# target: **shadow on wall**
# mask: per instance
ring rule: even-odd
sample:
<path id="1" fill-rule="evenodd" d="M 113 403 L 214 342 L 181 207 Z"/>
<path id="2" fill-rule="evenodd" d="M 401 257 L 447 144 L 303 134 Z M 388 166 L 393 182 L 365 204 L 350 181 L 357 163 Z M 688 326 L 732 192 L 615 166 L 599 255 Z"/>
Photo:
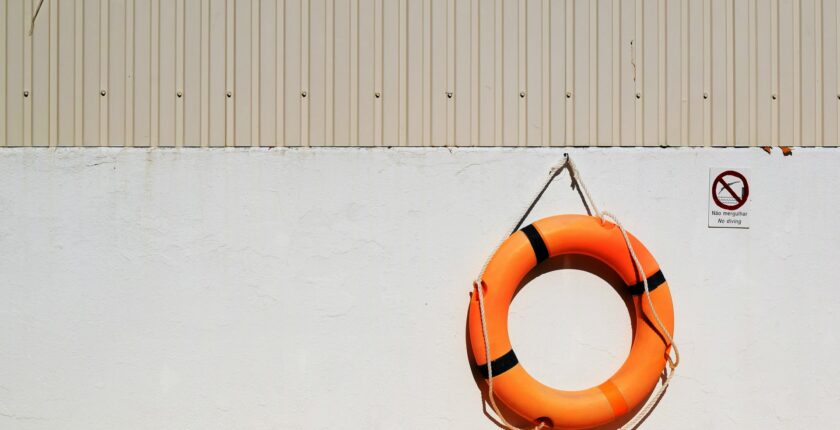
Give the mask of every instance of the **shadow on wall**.
<path id="1" fill-rule="evenodd" d="M 592 257 L 581 255 L 564 255 L 551 258 L 538 265 L 528 273 L 517 288 L 513 298 L 514 300 L 525 285 L 534 279 L 544 274 L 557 270 L 575 269 L 585 271 L 597 276 L 609 284 L 621 298 L 630 315 L 634 339 L 636 332 L 636 315 L 632 297 L 629 293 L 624 282 L 617 273 L 604 263 Z M 467 357 L 471 365 L 472 375 L 475 382 L 481 393 L 482 408 L 486 417 L 500 428 L 506 428 L 490 414 L 487 383 L 478 372 L 471 346 L 471 341 L 468 324 L 469 324 L 468 315 L 465 327 L 465 341 Z M 535 424 L 525 420 L 508 408 L 497 397 L 497 404 L 504 418 L 511 424 L 521 428 L 529 428 Z M 620 428 L 636 415 L 649 399 L 650 393 L 647 398 L 636 407 L 618 419 L 610 423 L 597 427 L 596 430 L 615 430 Z M 658 406 L 658 402 L 653 406 L 652 411 Z M 664 370 L 660 380 L 664 381 Z M 644 423 L 646 416 L 637 427 Z M 562 341 L 560 338 L 554 341 Z"/>

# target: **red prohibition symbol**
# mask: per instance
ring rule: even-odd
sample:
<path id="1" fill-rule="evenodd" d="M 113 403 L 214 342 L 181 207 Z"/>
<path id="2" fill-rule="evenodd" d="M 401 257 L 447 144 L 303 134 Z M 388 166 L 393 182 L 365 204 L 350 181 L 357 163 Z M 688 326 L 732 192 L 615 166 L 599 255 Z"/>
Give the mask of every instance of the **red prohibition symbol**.
<path id="1" fill-rule="evenodd" d="M 749 196 L 749 188 L 747 180 L 741 173 L 732 170 L 728 170 L 719 174 L 713 182 L 711 191 L 713 199 L 716 205 L 724 209 L 731 210 L 735 210 L 741 208 L 746 202 Z M 737 178 L 742 184 L 742 189 L 740 195 L 730 186 L 738 181 L 732 181 L 732 177 Z M 720 185 L 720 192 L 724 194 L 723 198 L 719 197 L 718 190 Z M 723 203 L 722 199 L 727 201 L 727 203 Z"/>

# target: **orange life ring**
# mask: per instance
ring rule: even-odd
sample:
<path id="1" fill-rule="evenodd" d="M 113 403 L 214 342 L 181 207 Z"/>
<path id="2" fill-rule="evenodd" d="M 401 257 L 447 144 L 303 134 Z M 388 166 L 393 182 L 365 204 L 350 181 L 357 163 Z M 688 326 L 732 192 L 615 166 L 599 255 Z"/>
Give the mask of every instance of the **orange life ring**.
<path id="1" fill-rule="evenodd" d="M 498 249 L 487 266 L 482 278 L 486 319 L 492 361 L 494 393 L 505 405 L 525 419 L 535 423 L 543 422 L 557 429 L 579 429 L 595 427 L 612 421 L 641 404 L 654 389 L 666 363 L 670 346 L 649 316 L 651 310 L 644 296 L 644 284 L 630 257 L 624 238 L 616 225 L 591 216 L 577 215 L 559 215 L 540 220 L 514 233 Z M 532 377 L 518 361 L 512 349 L 508 331 L 508 312 L 513 295 L 527 273 L 539 263 L 549 258 L 566 254 L 583 254 L 602 261 L 620 275 L 633 297 L 636 319 L 635 332 L 629 356 L 617 372 L 605 382 L 595 387 L 578 391 L 562 391 L 546 386 Z M 656 261 L 642 243 L 630 234 L 630 239 L 648 280 L 651 299 L 666 329 L 673 334 L 674 312 L 668 285 Z M 471 347 L 480 373 L 487 379 L 486 356 L 477 294 L 472 294 L 468 322 Z"/>

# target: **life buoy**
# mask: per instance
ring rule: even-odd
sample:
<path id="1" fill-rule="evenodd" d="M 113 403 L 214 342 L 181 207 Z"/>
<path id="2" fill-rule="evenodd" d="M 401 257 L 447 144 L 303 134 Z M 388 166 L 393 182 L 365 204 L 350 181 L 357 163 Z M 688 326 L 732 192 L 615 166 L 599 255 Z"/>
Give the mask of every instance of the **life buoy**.
<path id="1" fill-rule="evenodd" d="M 557 429 L 585 429 L 611 422 L 641 404 L 654 389 L 666 363 L 670 346 L 650 316 L 651 309 L 644 295 L 644 283 L 630 256 L 622 233 L 615 224 L 586 215 L 560 215 L 540 220 L 514 233 L 498 249 L 486 267 L 482 279 L 486 322 L 488 334 L 495 396 L 518 415 L 534 423 L 543 423 Z M 601 260 L 621 277 L 632 295 L 636 320 L 634 337 L 628 358 L 615 374 L 598 386 L 578 391 L 562 391 L 546 386 L 532 377 L 518 361 L 511 345 L 508 330 L 508 312 L 514 293 L 527 273 L 539 263 L 549 258 L 566 254 L 581 254 Z M 644 245 L 631 235 L 630 240 L 648 281 L 650 297 L 665 328 L 673 335 L 674 315 L 670 291 L 658 264 Z M 469 312 L 469 331 L 471 347 L 478 371 L 487 379 L 486 355 L 477 294 L 472 294 Z"/>

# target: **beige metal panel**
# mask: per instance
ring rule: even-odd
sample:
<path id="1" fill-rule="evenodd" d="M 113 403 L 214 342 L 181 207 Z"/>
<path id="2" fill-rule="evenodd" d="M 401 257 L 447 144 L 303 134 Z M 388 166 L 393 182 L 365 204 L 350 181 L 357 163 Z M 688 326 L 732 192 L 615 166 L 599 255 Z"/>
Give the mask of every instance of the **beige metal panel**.
<path id="1" fill-rule="evenodd" d="M 822 92 L 819 88 L 822 84 L 821 71 L 822 67 L 821 50 L 821 37 L 815 36 L 822 33 L 821 20 L 815 16 L 815 12 L 820 6 L 821 1 L 817 0 L 801 1 L 802 12 L 800 16 L 800 43 L 802 55 L 802 61 L 800 69 L 800 82 L 802 94 L 800 109 L 802 146 L 816 146 L 816 142 L 822 140 L 822 114 L 820 110 L 822 105 Z"/>
<path id="2" fill-rule="evenodd" d="M 358 9 L 358 32 L 357 95 L 358 99 L 356 107 L 358 118 L 357 127 L 358 139 L 357 146 L 375 146 L 375 100 L 376 84 L 375 86 L 377 48 L 375 36 L 375 0 L 359 0 Z"/>
<path id="3" fill-rule="evenodd" d="M 380 135 L 381 145 L 398 146 L 401 135 L 400 131 L 401 107 L 404 98 L 401 94 L 400 87 L 404 75 L 401 71 L 402 48 L 401 43 L 401 29 L 403 22 L 400 18 L 403 5 L 400 1 L 386 0 L 381 3 L 382 13 L 381 21 L 382 41 L 381 63 L 379 70 L 381 82 L 381 90 L 380 97 L 382 130 Z"/>
<path id="4" fill-rule="evenodd" d="M 728 127 L 731 133 L 730 138 L 733 145 L 741 147 L 750 145 L 750 90 L 752 83 L 750 76 L 750 60 L 751 56 L 750 33 L 750 1 L 735 2 L 732 6 L 731 19 L 728 25 L 733 37 L 730 56 L 732 66 L 727 85 L 729 109 L 727 116 Z M 736 22 L 747 24 L 745 25 L 735 25 Z"/>
<path id="5" fill-rule="evenodd" d="M 277 1 L 263 1 L 260 6 L 260 20 L 259 27 L 260 31 L 259 58 L 260 63 L 259 88 L 261 95 L 259 99 L 259 145 L 264 146 L 277 146 L 277 133 L 278 127 L 275 123 L 277 108 L 277 100 L 283 100 L 277 97 L 277 51 L 275 42 L 278 29 L 274 26 L 277 14 Z M 208 98 L 210 103 L 224 100 L 224 90 L 222 87 L 221 92 L 213 90 L 207 91 L 214 94 Z M 216 92 L 220 97 L 216 98 Z"/>
<path id="6" fill-rule="evenodd" d="M 24 48 L 27 38 L 25 26 L 25 2 L 5 2 L 6 21 L 4 26 L 5 38 L 6 60 L 4 64 L 6 78 L 3 84 L 6 89 L 4 102 L 5 108 L 5 123 L 6 131 L 5 136 L 5 146 L 23 146 L 24 109 L 25 101 L 24 92 L 29 90 L 24 88 Z"/>
<path id="7" fill-rule="evenodd" d="M 9 1 L 0 6 L 0 146 L 566 146 L 752 146 L 763 145 L 836 146 L 840 140 L 840 54 L 839 9 L 836 0 L 591 0 L 174 0 L 46 0 L 30 37 L 28 32 L 35 1 Z"/>
<path id="8" fill-rule="evenodd" d="M 309 146 L 326 146 L 327 142 L 326 132 L 327 108 L 327 75 L 326 71 L 327 65 L 327 24 L 326 20 L 327 14 L 326 0 L 309 0 L 308 6 L 309 14 L 309 82 L 309 129 Z"/>
<path id="9" fill-rule="evenodd" d="M 543 146 L 543 135 L 548 136 L 548 128 L 543 116 L 544 102 L 549 96 L 548 91 L 550 84 L 545 78 L 549 78 L 549 74 L 544 72 L 543 60 L 549 58 L 545 53 L 544 46 L 547 46 L 547 40 L 543 39 L 546 24 L 542 18 L 544 5 L 542 0 L 525 0 L 521 5 L 525 13 L 520 18 L 520 25 L 525 25 L 520 34 L 525 36 L 520 45 L 524 45 L 525 67 L 525 73 L 520 78 L 524 83 L 526 95 L 520 114 L 524 119 L 524 126 L 520 133 L 524 133 L 524 139 L 520 140 L 520 145 L 529 146 Z"/>
<path id="10" fill-rule="evenodd" d="M 639 56 L 636 30 L 636 23 L 637 19 L 635 11 L 638 2 L 630 1 L 621 1 L 619 7 L 619 29 L 620 37 L 619 44 L 620 48 L 619 69 L 619 109 L 620 113 L 619 134 L 619 145 L 624 146 L 636 146 L 637 137 L 636 132 L 637 115 L 636 110 L 640 106 L 639 99 L 643 96 L 637 84 L 641 80 Z M 576 126 L 572 121 L 567 128 Z"/>
<path id="11" fill-rule="evenodd" d="M 183 119 L 184 141 L 184 147 L 206 146 L 206 141 L 202 141 L 202 114 L 206 102 L 203 98 L 202 47 L 202 0 L 184 0 L 184 31 L 183 91 L 177 101 L 183 105 L 184 113 Z"/>
<path id="12" fill-rule="evenodd" d="M 284 59 L 283 84 L 285 89 L 284 106 L 284 134 L 283 139 L 286 146 L 299 146 L 303 145 L 301 127 L 302 122 L 301 111 L 305 105 L 308 88 L 304 88 L 302 58 L 301 34 L 302 0 L 284 0 L 285 5 L 283 12 L 284 17 L 283 24 L 285 31 L 283 35 L 284 49 Z M 246 98 L 247 93 L 239 94 L 239 98 Z"/>
<path id="13" fill-rule="evenodd" d="M 520 88 L 520 68 L 518 63 L 521 59 L 520 55 L 519 32 L 519 0 L 503 0 L 502 9 L 502 74 L 500 85 L 503 92 L 502 99 L 502 119 L 504 126 L 501 141 L 504 146 L 519 146 L 519 132 L 520 124 L 519 111 L 522 104 L 521 99 L 527 95 L 524 88 Z"/>
<path id="14" fill-rule="evenodd" d="M 134 146 L 146 147 L 151 145 L 151 100 L 152 76 L 151 63 L 152 53 L 150 40 L 152 32 L 152 1 L 145 2 L 134 0 L 134 28 L 133 41 L 135 58 L 134 59 L 134 85 L 131 89 L 134 93 L 134 99 L 133 114 L 131 118 L 134 126 L 129 130 Z"/>
<path id="15" fill-rule="evenodd" d="M 255 138 L 252 128 L 252 117 L 254 109 L 254 87 L 252 86 L 253 48 L 252 42 L 253 30 L 252 8 L 258 7 L 259 2 L 255 1 L 249 2 L 234 1 L 233 34 L 233 44 L 234 92 L 236 96 L 233 100 L 234 107 L 233 130 L 234 146 L 252 146 Z"/>
<path id="16" fill-rule="evenodd" d="M 7 105 L 8 103 L 6 83 L 7 71 L 5 66 L 0 66 L 0 147 L 7 145 L 6 138 Z M 0 64 L 4 65 L 8 62 L 6 45 L 7 37 L 7 31 L 6 27 L 7 19 L 7 7 L 0 7 L 0 25 L 3 25 L 0 29 Z"/>
<path id="17" fill-rule="evenodd" d="M 180 108 L 176 106 L 177 94 L 177 86 L 180 81 L 176 77 L 178 71 L 176 67 L 176 28 L 178 24 L 176 18 L 176 1 L 159 0 L 159 29 L 158 48 L 159 55 L 158 70 L 158 87 L 157 96 L 159 101 L 158 118 L 158 145 L 162 147 L 174 147 L 179 139 L 176 135 L 176 111 Z"/>
<path id="18" fill-rule="evenodd" d="M 683 54 L 682 50 L 684 22 L 682 21 L 685 1 L 666 2 L 665 23 L 665 46 L 668 51 L 665 59 L 664 106 L 659 107 L 664 110 L 664 136 L 661 143 L 667 145 L 679 144 L 682 140 L 682 127 L 684 120 L 682 113 L 683 106 L 682 102 L 683 92 L 682 84 L 683 64 Z"/>
<path id="19" fill-rule="evenodd" d="M 427 97 L 430 103 L 429 122 L 430 146 L 445 146 L 447 141 L 447 115 L 447 105 L 445 94 L 447 90 L 446 83 L 448 61 L 447 52 L 447 40 L 448 36 L 447 15 L 448 8 L 447 0 L 427 0 L 430 14 L 429 31 L 428 65 L 427 66 L 429 75 L 427 79 L 429 84 Z"/>
<path id="20" fill-rule="evenodd" d="M 551 83 L 549 93 L 550 99 L 549 110 L 549 120 L 551 132 L 549 146 L 563 146 L 568 142 L 567 137 L 566 117 L 571 100 L 571 90 L 567 84 L 566 40 L 568 33 L 564 26 L 553 25 L 549 33 L 549 68 L 551 72 Z M 550 2 L 548 13 L 551 23 L 565 22 L 567 6 L 562 2 Z"/>
<path id="21" fill-rule="evenodd" d="M 107 12 L 105 16 L 108 21 L 107 30 L 107 68 L 106 77 L 108 92 L 106 97 L 108 106 L 104 113 L 105 120 L 107 124 L 107 131 L 104 135 L 104 145 L 111 146 L 124 146 L 128 143 L 125 138 L 126 134 L 126 103 L 129 71 L 126 59 L 129 57 L 126 51 L 128 36 L 126 25 L 127 0 L 112 0 L 107 3 Z"/>
<path id="22" fill-rule="evenodd" d="M 495 8 L 499 0 L 494 2 L 474 0 L 472 32 L 478 40 L 474 41 L 471 45 L 477 50 L 476 69 L 472 74 L 478 82 L 474 98 L 477 104 L 475 113 L 478 130 L 477 134 L 478 146 L 496 146 L 496 131 L 499 125 L 496 121 L 496 99 L 497 95 L 496 74 L 496 31 Z M 460 98 L 456 101 L 461 102 Z"/>
<path id="23" fill-rule="evenodd" d="M 840 36 L 838 29 L 838 13 L 840 9 L 835 1 L 824 0 L 823 5 L 822 23 L 823 59 L 823 121 L 823 141 L 817 143 L 827 146 L 838 146 L 838 127 L 840 127 L 838 103 L 840 99 L 840 87 L 838 87 L 838 51 L 840 44 L 836 42 Z"/>
<path id="24" fill-rule="evenodd" d="M 208 29 L 204 34 L 209 34 L 207 48 L 208 86 L 206 90 L 207 104 L 206 130 L 209 147 L 220 147 L 225 146 L 225 124 L 226 106 L 228 102 L 228 88 L 225 81 L 226 69 L 226 39 L 225 0 L 210 0 L 206 11 L 209 16 Z M 276 97 L 266 97 L 271 100 L 276 100 Z M 274 123 L 272 119 L 267 123 Z M 230 92 L 231 99 L 234 94 Z"/>
<path id="25" fill-rule="evenodd" d="M 34 34 L 30 37 L 27 52 L 31 60 L 29 64 L 29 78 L 31 95 L 27 99 L 29 103 L 27 112 L 29 116 L 25 121 L 25 132 L 30 132 L 29 142 L 30 146 L 43 147 L 49 145 L 50 116 L 49 103 L 50 89 L 50 70 L 52 55 L 50 48 L 50 15 L 51 9 L 50 5 L 45 5 L 42 10 L 44 14 L 42 22 L 46 24 L 35 28 Z M 34 4 L 29 7 L 34 9 Z"/>
<path id="26" fill-rule="evenodd" d="M 731 2 L 710 1 L 711 21 L 707 27 L 710 34 L 709 40 L 711 44 L 709 48 L 711 52 L 710 57 L 710 70 L 708 98 L 703 100 L 710 111 L 710 139 L 707 143 L 712 146 L 731 146 L 731 141 L 728 129 L 727 112 L 730 95 L 728 89 L 728 82 L 730 71 L 732 65 L 730 55 L 731 45 L 730 30 L 727 25 L 731 11 Z"/>
<path id="27" fill-rule="evenodd" d="M 332 117 L 331 122 L 332 131 L 329 135 L 329 146 L 349 146 L 351 139 L 351 113 L 353 109 L 351 105 L 351 47 L 351 25 L 350 16 L 354 5 L 354 1 L 334 1 L 333 6 L 333 54 L 332 59 L 333 69 L 332 90 L 329 96 L 332 100 L 332 105 L 329 111 Z"/>
<path id="28" fill-rule="evenodd" d="M 644 90 L 640 100 L 643 116 L 641 120 L 641 144 L 645 146 L 652 146 L 661 144 L 659 123 L 661 114 L 659 106 L 664 103 L 660 95 L 660 69 L 666 57 L 665 52 L 660 51 L 660 32 L 661 28 L 660 19 L 660 5 L 658 0 L 643 0 L 641 7 L 641 12 L 643 19 L 638 31 L 641 49 L 640 58 L 643 65 L 641 76 L 643 82 Z"/>

